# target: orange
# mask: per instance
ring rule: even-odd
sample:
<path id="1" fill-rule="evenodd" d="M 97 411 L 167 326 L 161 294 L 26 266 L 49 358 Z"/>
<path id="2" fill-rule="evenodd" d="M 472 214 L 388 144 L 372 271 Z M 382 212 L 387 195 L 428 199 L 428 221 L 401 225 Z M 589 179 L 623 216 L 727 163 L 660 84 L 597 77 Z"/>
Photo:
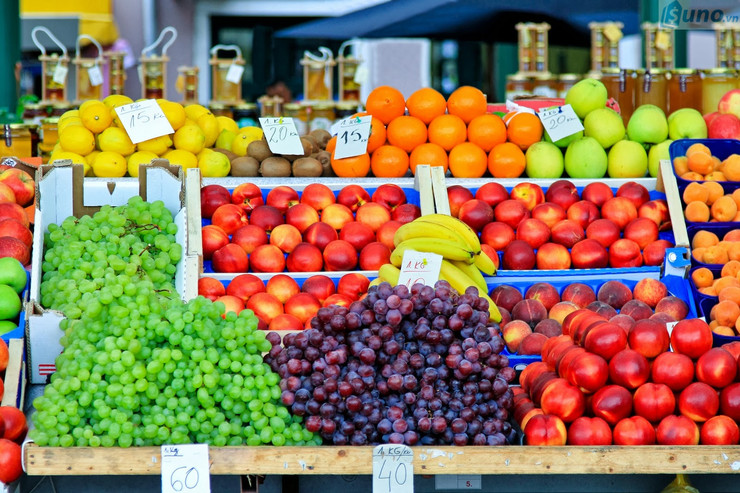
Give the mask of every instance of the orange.
<path id="1" fill-rule="evenodd" d="M 688 169 L 695 172 L 705 175 L 713 171 L 714 169 L 714 163 L 710 155 L 706 154 L 702 152 L 696 152 L 687 157 L 687 161 Z"/>
<path id="2" fill-rule="evenodd" d="M 375 177 L 381 177 L 385 178 L 396 177 L 404 177 L 409 168 L 409 157 L 406 151 L 398 147 L 391 145 L 383 145 L 376 149 L 372 154 L 370 163 L 372 171 Z"/>
<path id="3" fill-rule="evenodd" d="M 517 178 L 524 172 L 526 165 L 526 160 L 524 152 L 516 145 L 510 142 L 505 142 L 494 147 L 488 155 L 488 169 L 494 178 Z"/>
<path id="4" fill-rule="evenodd" d="M 705 287 L 712 286 L 714 279 L 714 275 L 707 267 L 702 267 L 692 272 L 692 280 L 697 288 L 701 288 Z"/>
<path id="5" fill-rule="evenodd" d="M 327 143 L 325 150 L 333 154 L 334 151 L 336 147 L 337 137 L 333 136 Z"/>
<path id="6" fill-rule="evenodd" d="M 688 148 L 686 152 L 686 156 L 687 158 L 696 153 L 702 153 L 711 156 L 711 152 L 709 148 L 705 145 L 700 143 L 695 143 Z"/>
<path id="7" fill-rule="evenodd" d="M 392 145 L 400 148 L 409 153 L 417 146 L 427 142 L 427 128 L 423 121 L 413 116 L 401 116 L 393 119 L 387 126 L 386 133 L 388 142 Z"/>
<path id="8" fill-rule="evenodd" d="M 356 156 L 339 159 L 334 159 L 334 152 L 331 153 L 331 166 L 337 177 L 348 177 L 352 178 L 357 177 L 366 177 L 370 169 L 370 157 L 368 153 L 363 154 Z"/>
<path id="9" fill-rule="evenodd" d="M 368 96 L 365 106 L 367 112 L 375 117 L 379 118 L 382 123 L 386 125 L 393 119 L 404 114 L 405 110 L 405 103 L 403 95 L 398 89 L 385 85 L 374 88 Z"/>
<path id="10" fill-rule="evenodd" d="M 406 105 L 409 115 L 418 118 L 427 125 L 436 117 L 445 113 L 447 103 L 443 95 L 434 89 L 427 87 L 415 91 L 406 101 Z"/>
<path id="11" fill-rule="evenodd" d="M 448 114 L 437 116 L 429 125 L 428 130 L 428 138 L 429 142 L 440 145 L 445 151 L 449 151 L 457 145 L 465 141 L 467 137 L 467 129 L 464 121 L 459 116 Z"/>
<path id="12" fill-rule="evenodd" d="M 487 167 L 486 153 L 478 146 L 469 142 L 464 142 L 457 145 L 450 151 L 449 158 L 449 169 L 453 177 L 460 178 L 480 178 L 485 174 Z"/>
<path id="13" fill-rule="evenodd" d="M 370 134 L 368 139 L 367 150 L 368 153 L 372 153 L 376 149 L 386 143 L 386 127 L 376 116 L 371 119 L 371 125 Z M 352 114 L 352 118 L 356 117 L 367 116 L 370 114 L 366 112 Z"/>
<path id="14" fill-rule="evenodd" d="M 448 98 L 447 103 L 447 110 L 449 114 L 459 116 L 467 124 L 475 117 L 486 114 L 487 109 L 487 103 L 485 94 L 477 88 L 470 86 L 461 86 L 454 91 Z"/>
<path id="15" fill-rule="evenodd" d="M 416 147 L 410 154 L 409 161 L 411 172 L 415 174 L 416 166 L 420 164 L 427 164 L 431 166 L 439 166 L 443 167 L 445 172 L 448 170 L 448 157 L 447 153 L 442 147 L 437 144 L 431 143 L 425 143 Z"/>
<path id="16" fill-rule="evenodd" d="M 508 141 L 518 145 L 522 150 L 526 150 L 529 146 L 542 139 L 543 131 L 542 125 L 538 117 L 532 113 L 520 112 L 509 118 L 507 125 L 507 133 Z"/>
<path id="17" fill-rule="evenodd" d="M 495 146 L 506 141 L 507 135 L 506 125 L 498 115 L 486 114 L 475 117 L 468 125 L 467 130 L 467 137 L 469 141 L 479 146 L 487 153 Z"/>

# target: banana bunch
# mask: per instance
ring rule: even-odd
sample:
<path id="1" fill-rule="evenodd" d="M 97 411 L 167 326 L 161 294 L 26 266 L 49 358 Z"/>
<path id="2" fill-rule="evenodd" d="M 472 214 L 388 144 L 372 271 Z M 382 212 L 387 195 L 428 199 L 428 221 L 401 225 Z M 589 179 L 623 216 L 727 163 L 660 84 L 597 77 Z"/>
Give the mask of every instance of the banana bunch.
<path id="1" fill-rule="evenodd" d="M 491 319 L 497 322 L 501 321 L 501 315 L 493 301 L 487 295 L 488 287 L 483 274 L 494 275 L 496 271 L 495 263 L 481 248 L 478 236 L 466 223 L 449 215 L 439 214 L 430 214 L 418 218 L 399 227 L 394 236 L 394 249 L 390 258 L 391 263 L 381 266 L 379 270 L 379 282 L 386 281 L 393 285 L 398 283 L 403 256 L 406 250 L 434 253 L 443 256 L 440 279 L 445 280 L 458 292 L 463 293 L 468 286 L 477 286 L 480 296 L 488 300 Z"/>

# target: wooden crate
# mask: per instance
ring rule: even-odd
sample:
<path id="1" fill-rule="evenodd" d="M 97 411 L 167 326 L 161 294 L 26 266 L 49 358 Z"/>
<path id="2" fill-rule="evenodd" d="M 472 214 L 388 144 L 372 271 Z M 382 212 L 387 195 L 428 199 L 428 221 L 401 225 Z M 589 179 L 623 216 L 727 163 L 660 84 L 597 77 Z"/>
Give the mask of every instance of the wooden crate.
<path id="1" fill-rule="evenodd" d="M 23 410 L 26 379 L 26 370 L 24 362 L 24 340 L 21 338 L 10 339 L 8 346 L 9 352 L 9 361 L 3 378 L 4 386 L 4 391 L 0 405 L 5 406 L 13 406 Z"/>

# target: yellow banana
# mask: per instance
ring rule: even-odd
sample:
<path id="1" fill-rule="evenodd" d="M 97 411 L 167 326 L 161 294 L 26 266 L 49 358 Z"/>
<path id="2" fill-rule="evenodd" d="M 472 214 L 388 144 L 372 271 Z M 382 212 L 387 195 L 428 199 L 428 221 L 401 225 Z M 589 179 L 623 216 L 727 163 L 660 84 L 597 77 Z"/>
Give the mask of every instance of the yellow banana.
<path id="1" fill-rule="evenodd" d="M 484 278 L 481 272 L 475 264 L 468 264 L 464 262 L 458 261 L 451 261 L 451 263 L 459 269 L 469 277 L 474 282 L 478 289 L 484 291 L 488 292 L 488 287 Z"/>
<path id="2" fill-rule="evenodd" d="M 457 232 L 465 241 L 474 254 L 476 254 L 481 251 L 479 238 L 476 232 L 465 223 L 457 218 L 444 214 L 428 214 L 418 218 L 414 221 L 426 222 L 439 225 L 443 225 Z"/>
<path id="3" fill-rule="evenodd" d="M 496 268 L 494 263 L 492 259 L 483 251 L 482 251 L 474 257 L 474 264 L 479 270 L 481 272 L 487 275 L 492 276 L 496 274 Z"/>
<path id="4" fill-rule="evenodd" d="M 464 248 L 468 248 L 468 244 L 464 238 L 456 231 L 443 225 L 417 220 L 401 225 L 396 231 L 393 238 L 395 247 L 405 240 L 415 238 L 426 238 L 443 239 L 451 241 L 459 245 Z"/>
<path id="5" fill-rule="evenodd" d="M 450 283 L 451 287 L 460 293 L 463 294 L 468 286 L 476 286 L 475 282 L 464 272 L 450 262 L 443 260 L 440 272 L 440 278 Z M 479 296 L 487 300 L 489 304 L 489 319 L 499 323 L 502 318 L 500 312 L 495 304 L 488 295 L 486 290 L 479 290 Z"/>
<path id="6" fill-rule="evenodd" d="M 386 280 L 384 278 L 379 277 L 371 281 L 368 287 L 376 286 L 380 284 Z"/>
<path id="7" fill-rule="evenodd" d="M 403 253 L 407 250 L 412 250 L 438 254 L 449 260 L 458 260 L 473 264 L 474 256 L 473 252 L 459 245 L 448 240 L 423 238 L 411 238 L 399 244 L 393 251 L 390 259 L 392 264 L 399 267 L 403 257 Z"/>
<path id="8" fill-rule="evenodd" d="M 383 264 L 379 269 L 378 275 L 380 279 L 386 281 L 393 286 L 397 286 L 400 273 L 400 269 L 392 264 Z"/>

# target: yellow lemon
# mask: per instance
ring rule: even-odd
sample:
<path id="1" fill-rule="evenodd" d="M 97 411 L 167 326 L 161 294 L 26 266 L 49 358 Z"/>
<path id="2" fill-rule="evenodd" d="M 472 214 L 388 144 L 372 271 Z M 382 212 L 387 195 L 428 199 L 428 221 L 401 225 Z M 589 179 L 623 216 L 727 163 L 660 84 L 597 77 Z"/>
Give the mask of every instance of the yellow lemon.
<path id="1" fill-rule="evenodd" d="M 92 169 L 95 174 L 95 176 L 108 178 L 117 177 L 123 177 L 127 171 L 127 162 L 125 157 L 118 152 L 104 151 L 96 155 L 92 165 Z"/>
<path id="2" fill-rule="evenodd" d="M 255 126 L 248 126 L 246 127 L 240 128 L 238 133 L 245 135 L 248 137 L 253 138 L 253 140 L 261 139 L 264 135 L 262 128 Z"/>
<path id="3" fill-rule="evenodd" d="M 200 116 L 206 113 L 210 112 L 207 108 L 199 104 L 190 104 L 184 107 L 187 118 L 188 118 L 196 122 Z"/>
<path id="4" fill-rule="evenodd" d="M 59 135 L 69 126 L 84 126 L 81 119 L 78 117 L 69 117 L 62 121 L 60 120 L 57 125 L 57 131 Z"/>
<path id="5" fill-rule="evenodd" d="M 239 156 L 245 156 L 247 152 L 247 147 L 251 142 L 262 139 L 263 131 L 257 127 L 243 127 L 236 135 L 231 144 L 231 152 Z"/>
<path id="6" fill-rule="evenodd" d="M 146 165 L 150 164 L 153 159 L 157 159 L 158 155 L 152 152 L 140 150 L 130 155 L 127 160 L 127 166 L 128 174 L 133 177 L 139 177 L 139 167 L 141 164 Z"/>
<path id="7" fill-rule="evenodd" d="M 198 117 L 197 122 L 198 126 L 202 129 L 205 135 L 205 147 L 212 147 L 216 140 L 219 134 L 219 126 L 215 116 L 210 111 L 202 114 Z"/>
<path id="8" fill-rule="evenodd" d="M 185 124 L 186 118 L 185 108 L 179 103 L 170 101 L 163 99 L 158 99 L 157 102 L 165 115 L 165 116 L 172 127 L 175 131 Z"/>
<path id="9" fill-rule="evenodd" d="M 191 152 L 184 150 L 178 149 L 174 149 L 169 151 L 162 157 L 168 160 L 171 164 L 180 166 L 185 169 L 194 168 L 198 166 L 198 160 L 195 154 Z"/>
<path id="10" fill-rule="evenodd" d="M 101 101 L 108 107 L 112 108 L 123 105 L 132 103 L 134 101 L 127 96 L 123 95 L 109 95 Z"/>
<path id="11" fill-rule="evenodd" d="M 66 127 L 59 137 L 63 150 L 79 154 L 84 156 L 95 149 L 95 138 L 92 132 L 83 126 L 71 125 Z"/>
<path id="12" fill-rule="evenodd" d="M 132 143 L 125 130 L 118 127 L 109 127 L 100 134 L 98 140 L 99 147 L 101 151 L 115 152 L 124 156 L 129 155 L 136 151 L 136 146 Z M 96 172 L 97 177 L 102 175 L 100 175 Z"/>
<path id="13" fill-rule="evenodd" d="M 56 161 L 67 160 L 71 160 L 73 164 L 79 164 L 83 165 L 85 172 L 86 176 L 90 167 L 90 166 L 85 157 L 76 153 L 65 151 L 61 151 L 57 152 L 53 152 L 49 159 L 49 165 Z"/>
<path id="14" fill-rule="evenodd" d="M 77 109 L 73 110 L 69 110 L 63 113 L 59 118 L 59 122 L 66 120 L 66 119 L 71 117 L 75 117 L 79 118 L 79 111 L 80 110 Z"/>
<path id="15" fill-rule="evenodd" d="M 196 153 L 196 158 L 200 161 L 205 156 L 213 152 L 214 152 L 214 150 L 210 148 L 203 148 L 197 155 Z"/>
<path id="16" fill-rule="evenodd" d="M 175 148 L 189 151 L 195 154 L 199 153 L 205 146 L 205 135 L 202 129 L 197 125 L 186 124 L 181 127 L 175 132 L 173 140 Z"/>
<path id="17" fill-rule="evenodd" d="M 92 100 L 84 103 L 80 108 L 80 117 L 84 126 L 94 133 L 100 133 L 111 125 L 113 119 L 112 118 L 109 109 L 101 102 Z"/>
<path id="18" fill-rule="evenodd" d="M 198 167 L 201 171 L 202 177 L 223 177 L 228 176 L 231 168 L 229 159 L 226 155 L 216 151 L 204 154 L 198 161 Z"/>
<path id="19" fill-rule="evenodd" d="M 228 150 L 230 151 L 232 147 L 232 143 L 235 138 L 237 134 L 227 129 L 222 129 L 215 143 L 215 147 L 218 148 Z"/>
<path id="20" fill-rule="evenodd" d="M 84 157 L 87 162 L 87 163 L 91 165 L 95 158 L 101 151 L 99 150 L 95 150 L 90 153 L 84 156 Z M 92 169 L 90 165 L 88 172 L 87 174 L 86 172 L 86 176 L 88 176 L 92 173 Z"/>
<path id="21" fill-rule="evenodd" d="M 229 130 L 232 132 L 237 133 L 239 130 L 238 124 L 231 118 L 224 116 L 217 116 L 216 119 L 218 123 L 219 127 L 219 133 L 225 129 Z"/>
<path id="22" fill-rule="evenodd" d="M 160 156 L 169 150 L 170 146 L 172 146 L 172 140 L 169 135 L 165 135 L 147 140 L 138 143 L 136 148 L 140 151 L 148 151 Z"/>

